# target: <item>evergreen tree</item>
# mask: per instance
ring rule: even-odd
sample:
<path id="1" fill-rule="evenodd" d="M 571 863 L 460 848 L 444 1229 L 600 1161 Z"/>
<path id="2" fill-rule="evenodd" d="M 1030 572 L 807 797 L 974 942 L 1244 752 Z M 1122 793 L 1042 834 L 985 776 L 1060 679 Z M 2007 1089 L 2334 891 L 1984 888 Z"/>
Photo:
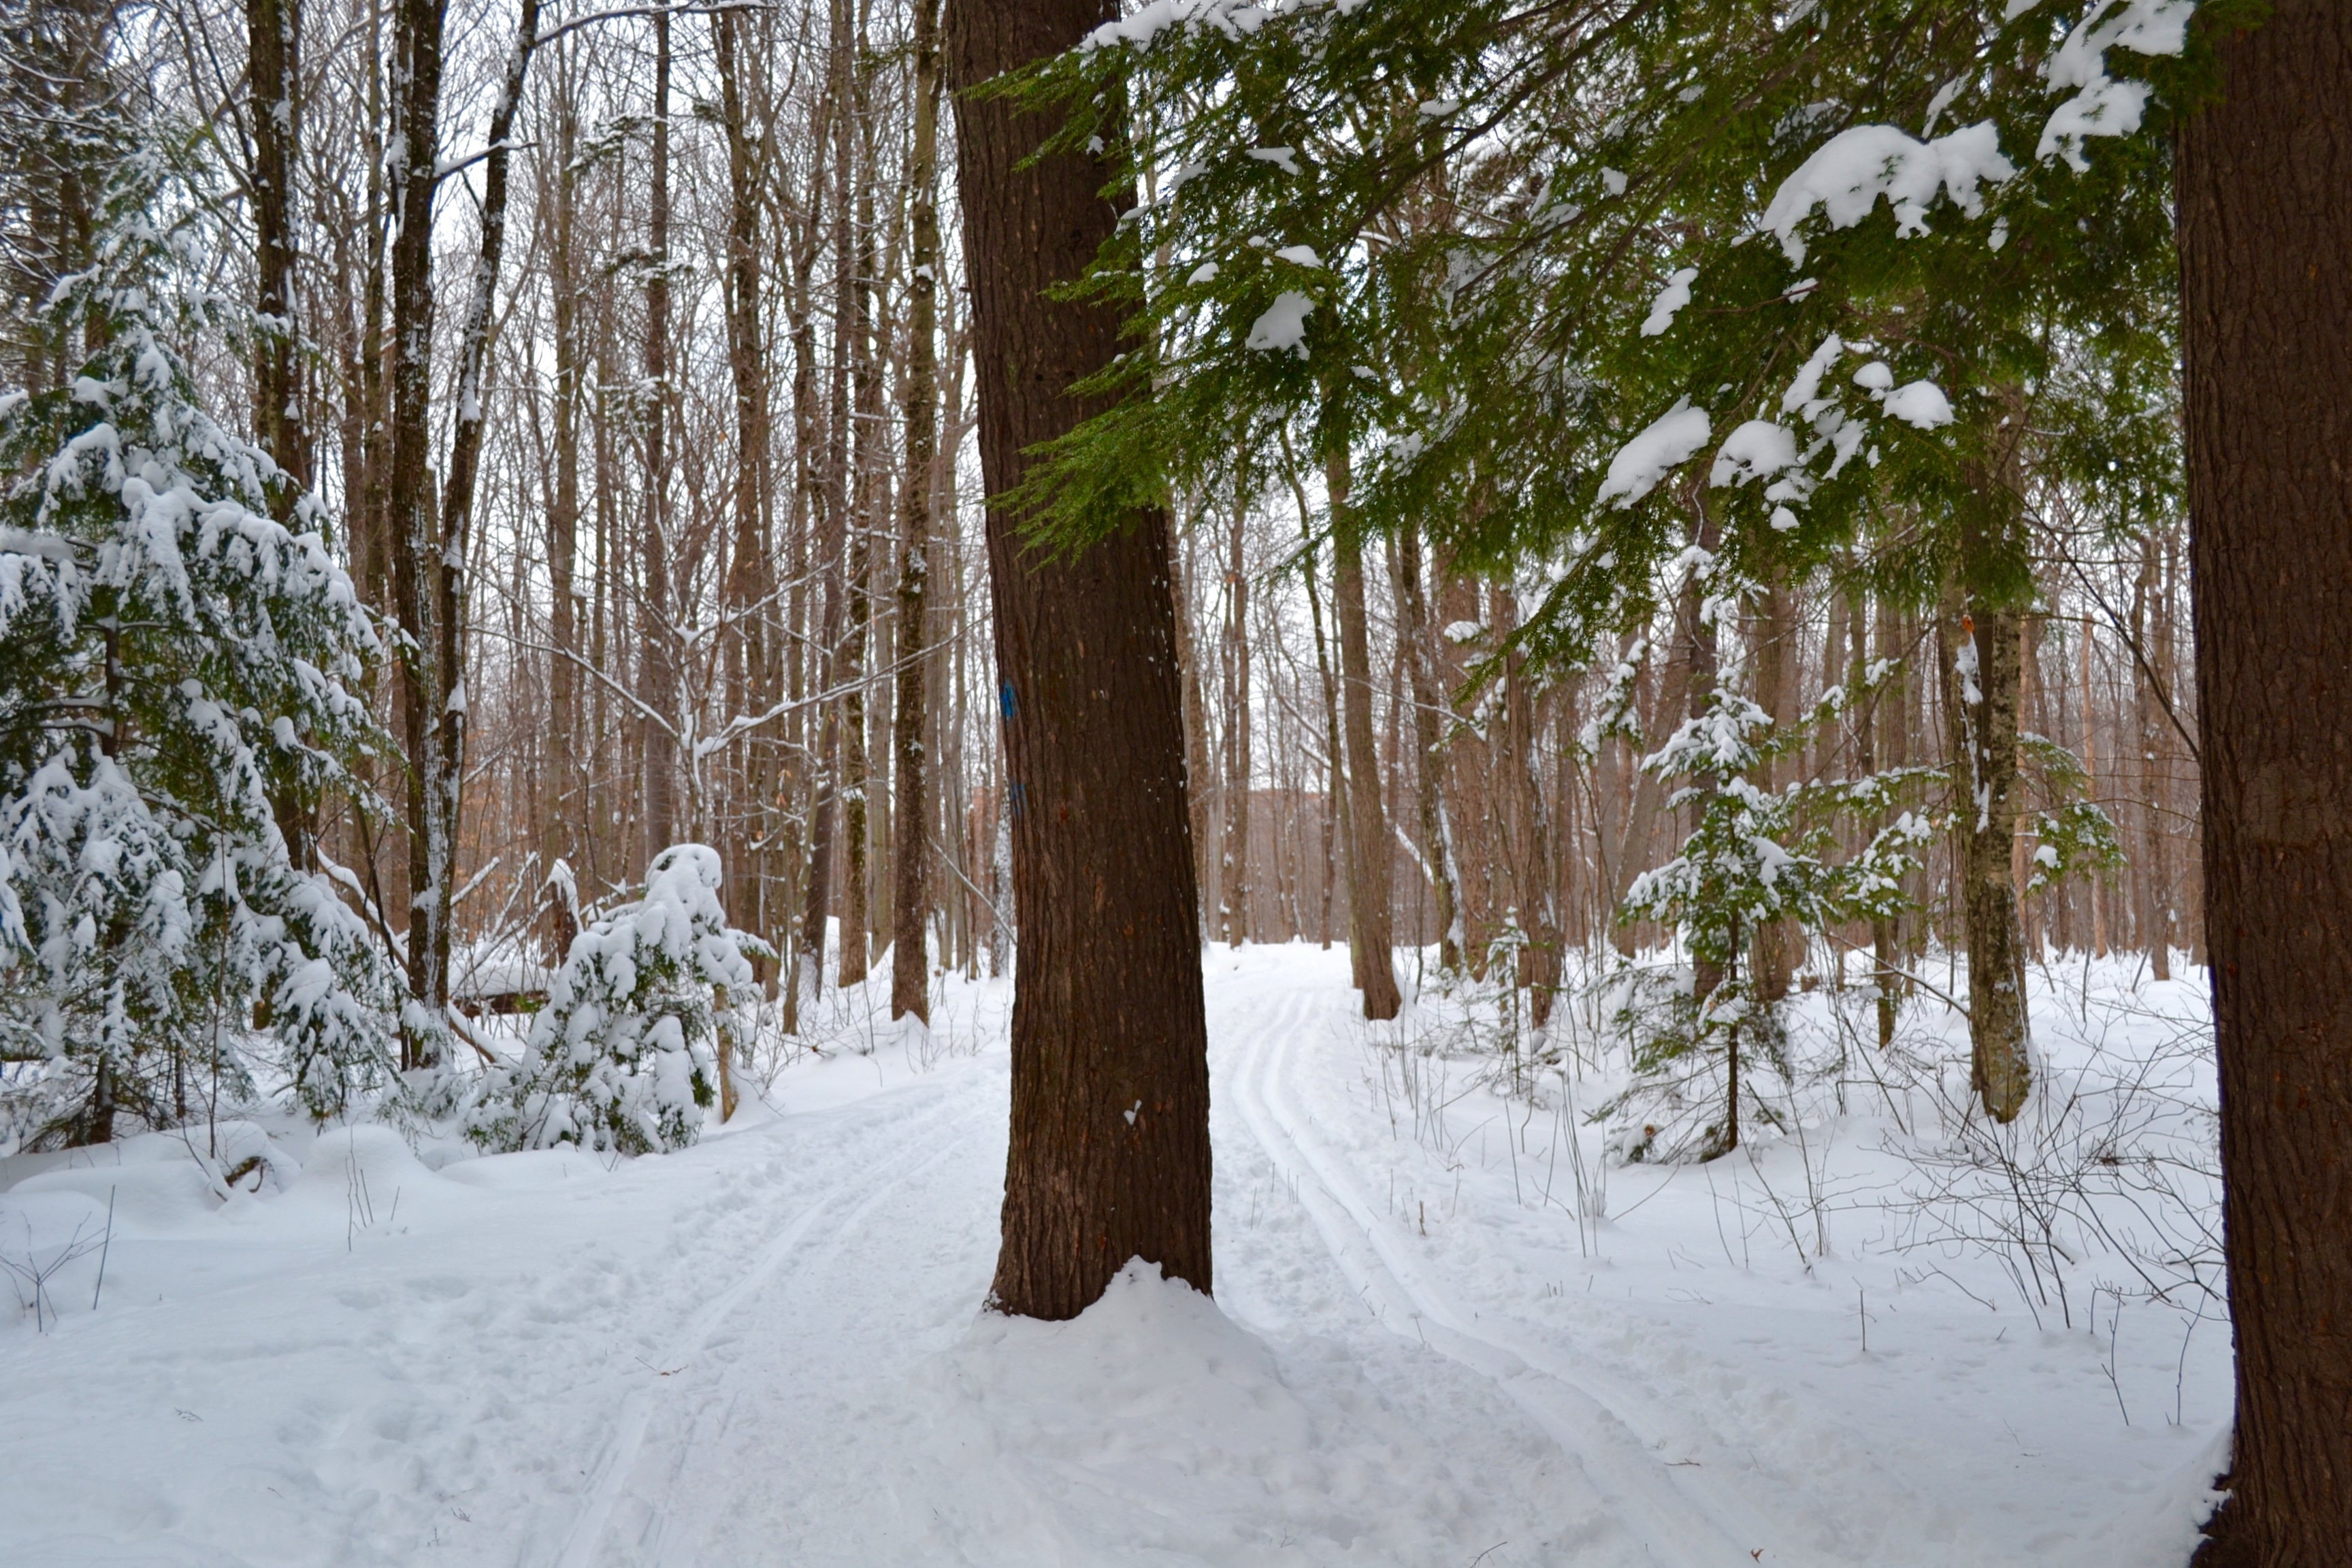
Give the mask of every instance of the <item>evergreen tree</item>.
<path id="1" fill-rule="evenodd" d="M 1864 542 L 1883 588 L 1948 610 L 1947 637 L 1968 640 L 1951 805 L 1960 828 L 1977 1077 L 1990 1113 L 2015 1117 L 2029 1089 L 2019 922 L 2008 849 L 2023 806 L 2017 734 L 2020 619 L 2033 603 L 2030 503 L 2046 487 L 2129 531 L 2179 497 L 2167 153 L 2146 126 L 2154 85 L 2127 74 L 2181 49 L 2190 0 L 1981 5 L 1703 0 L 1557 10 L 1502 3 L 1265 9 L 1197 0 L 1148 7 L 1033 77 L 1030 91 L 1079 107 L 1064 142 L 1083 145 L 1132 109 L 1134 166 L 1160 174 L 1159 200 L 1130 211 L 1087 286 L 1134 313 L 1156 352 L 1129 355 L 1098 380 L 1142 390 L 1058 443 L 1028 488 L 1073 532 L 1103 496 L 1202 485 L 1273 432 L 1312 428 L 1349 449 L 1349 518 L 1366 529 L 1415 529 L 1465 569 L 1534 563 L 1551 588 L 1516 641 L 1538 660 L 1581 668 L 1612 634 L 1642 629 L 1680 591 L 1685 664 L 1705 672 L 1703 575 L 1794 582 Z"/>
<path id="2" fill-rule="evenodd" d="M 9 1120 L 33 1142 L 91 1142 L 115 1136 L 121 1114 L 156 1127 L 184 1120 L 200 1097 L 249 1092 L 267 1066 L 322 1117 L 383 1080 L 401 991 L 373 936 L 328 880 L 292 863 L 272 803 L 315 805 L 331 791 L 365 797 L 349 764 L 377 735 L 354 686 L 380 647 L 369 618 L 329 552 L 319 503 L 301 496 L 288 524 L 271 516 L 272 491 L 289 481 L 268 455 L 207 413 L 177 343 L 250 331 L 247 313 L 202 286 L 202 174 L 150 147 L 124 159 L 100 205 L 90 267 L 58 281 L 44 310 L 50 341 L 90 345 L 68 384 L 0 398 L 0 1038 Z"/>
<path id="3" fill-rule="evenodd" d="M 566 1143 L 630 1154 L 665 1152 L 693 1143 L 728 1069 L 727 1055 L 736 1036 L 730 999 L 750 996 L 758 985 L 748 954 L 774 956 L 756 937 L 730 927 L 719 898 L 724 877 L 717 851 L 698 844 L 665 848 L 650 867 L 643 897 L 596 920 L 572 939 L 519 1061 L 493 1069 L 467 1121 L 471 1136 L 491 1149 L 543 1148 Z"/>
<path id="4" fill-rule="evenodd" d="M 1743 1062 L 1763 1054 L 1781 1071 L 1780 1000 L 1739 969 L 1746 942 L 1760 926 L 1783 920 L 1810 931 L 1839 921 L 1883 918 L 1904 907 L 1903 878 L 1935 831 L 1928 822 L 1905 810 L 1876 830 L 1858 852 L 1842 858 L 1835 853 L 1839 827 L 1888 816 L 1900 798 L 1934 775 L 1928 770 L 1894 770 L 1859 779 L 1792 784 L 1775 791 L 1756 784 L 1760 763 L 1801 748 L 1823 721 L 1844 707 L 1850 693 L 1838 689 L 1803 722 L 1775 729 L 1764 710 L 1727 685 L 1718 687 L 1705 711 L 1681 725 L 1643 766 L 1676 786 L 1668 805 L 1695 806 L 1696 825 L 1673 858 L 1633 879 L 1622 918 L 1655 920 L 1677 927 L 1689 957 L 1692 983 L 1666 999 L 1662 1023 L 1643 1028 L 1633 1054 L 1642 1082 L 1606 1109 L 1612 1113 L 1637 1107 L 1643 1131 L 1620 1148 L 1631 1159 L 1715 1158 L 1739 1146 L 1744 1102 L 1769 1119 L 1773 1110 L 1743 1087 Z M 1726 1064 L 1721 1099 L 1691 1088 L 1717 1057 Z"/>

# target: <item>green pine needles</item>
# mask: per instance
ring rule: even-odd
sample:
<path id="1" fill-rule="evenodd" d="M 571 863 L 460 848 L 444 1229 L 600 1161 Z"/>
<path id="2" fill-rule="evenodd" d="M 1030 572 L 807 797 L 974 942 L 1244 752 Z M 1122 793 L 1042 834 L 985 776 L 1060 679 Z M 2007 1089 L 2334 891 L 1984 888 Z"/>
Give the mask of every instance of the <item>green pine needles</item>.
<path id="1" fill-rule="evenodd" d="M 372 621 L 328 551 L 317 501 L 302 497 L 289 525 L 272 518 L 270 490 L 288 482 L 266 454 L 208 414 L 179 346 L 198 332 L 238 330 L 236 310 L 205 290 L 190 237 L 204 215 L 189 171 L 148 150 L 117 165 L 91 268 L 59 283 L 45 309 L 53 341 L 89 346 L 66 384 L 0 397 L 0 1123 L 31 1145 L 99 1142 L 115 1134 L 118 1117 L 172 1126 L 219 1096 L 250 1093 L 261 1068 L 319 1116 L 338 1113 L 391 1076 L 384 1048 L 402 991 L 373 935 L 325 877 L 293 861 L 280 821 L 312 810 L 330 790 L 367 796 L 352 765 L 379 737 L 356 688 L 380 647 Z"/>

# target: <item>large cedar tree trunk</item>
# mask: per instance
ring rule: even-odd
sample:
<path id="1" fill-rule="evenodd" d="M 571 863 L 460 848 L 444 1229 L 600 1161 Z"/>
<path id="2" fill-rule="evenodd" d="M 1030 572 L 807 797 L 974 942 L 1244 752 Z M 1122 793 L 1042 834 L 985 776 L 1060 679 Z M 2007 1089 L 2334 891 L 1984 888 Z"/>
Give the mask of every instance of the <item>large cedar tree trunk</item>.
<path id="1" fill-rule="evenodd" d="M 1013 1026 L 1012 1128 L 993 1303 L 1007 1313 L 1063 1320 L 1084 1310 L 1130 1258 L 1139 1257 L 1206 1292 L 1211 1286 L 1208 1072 L 1166 514 L 1148 511 L 1074 556 L 1027 548 L 1020 517 L 992 508 L 987 525 L 1019 935 Z M 1098 163 L 1066 154 L 1026 164 L 1050 124 L 1001 99 L 963 99 L 957 143 L 979 385 L 981 453 L 989 492 L 999 495 L 1021 481 L 1025 452 L 1095 410 L 1066 388 L 1108 363 L 1120 346 L 1116 310 L 1049 300 L 1046 289 L 1077 277 L 1116 223 Z M 1110 14 L 1099 0 L 953 0 L 947 24 L 951 83 L 960 90 L 1073 44 Z"/>
<path id="2" fill-rule="evenodd" d="M 2222 96 L 2189 118 L 2179 140 L 2179 207 L 2208 945 L 2218 1042 L 2228 1282 L 2237 1351 L 2237 1422 L 2229 1503 L 2217 1525 L 2217 1561 L 2273 1568 L 2345 1562 L 2352 1534 L 2352 10 L 2338 0 L 2278 0 L 2259 30 L 2217 39 Z"/>

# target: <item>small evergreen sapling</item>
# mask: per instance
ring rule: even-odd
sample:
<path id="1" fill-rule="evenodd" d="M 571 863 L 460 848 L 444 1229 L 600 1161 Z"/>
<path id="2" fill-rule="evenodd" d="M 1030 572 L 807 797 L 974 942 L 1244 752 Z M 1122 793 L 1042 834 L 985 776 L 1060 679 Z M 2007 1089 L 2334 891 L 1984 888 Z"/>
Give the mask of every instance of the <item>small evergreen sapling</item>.
<path id="1" fill-rule="evenodd" d="M 1647 1017 L 1636 1017 L 1635 1085 L 1603 1109 L 1603 1116 L 1635 1110 L 1640 1131 L 1621 1141 L 1620 1151 L 1631 1160 L 1711 1159 L 1738 1147 L 1744 1103 L 1769 1121 L 1775 1112 L 1743 1082 L 1743 1067 L 1786 1071 L 1778 1004 L 1762 1002 L 1739 965 L 1748 936 L 1761 923 L 1785 919 L 1802 930 L 1893 913 L 1906 904 L 1901 879 L 1934 831 L 1928 821 L 1904 810 L 1850 857 L 1834 858 L 1840 824 L 1875 820 L 1931 772 L 1911 769 L 1769 789 L 1753 782 L 1762 763 L 1797 749 L 1845 703 L 1846 691 L 1835 690 L 1806 720 L 1777 730 L 1761 707 L 1725 687 L 1642 765 L 1675 788 L 1669 807 L 1696 805 L 1696 823 L 1674 859 L 1634 879 L 1620 919 L 1657 921 L 1678 927 L 1695 973 L 1721 976 L 1706 995 L 1678 990 Z M 1725 1064 L 1721 1099 L 1702 1085 L 1717 1058 Z"/>
<path id="2" fill-rule="evenodd" d="M 749 955 L 770 955 L 761 940 L 730 926 L 718 894 L 723 881 L 718 853 L 705 846 L 688 844 L 667 848 L 652 864 L 642 899 L 592 921 L 573 938 L 517 1062 L 491 1071 L 469 1119 L 469 1134 L 487 1149 L 544 1149 L 564 1143 L 630 1154 L 668 1152 L 695 1142 L 716 1095 L 735 1026 L 729 997 L 748 995 L 756 984 Z"/>

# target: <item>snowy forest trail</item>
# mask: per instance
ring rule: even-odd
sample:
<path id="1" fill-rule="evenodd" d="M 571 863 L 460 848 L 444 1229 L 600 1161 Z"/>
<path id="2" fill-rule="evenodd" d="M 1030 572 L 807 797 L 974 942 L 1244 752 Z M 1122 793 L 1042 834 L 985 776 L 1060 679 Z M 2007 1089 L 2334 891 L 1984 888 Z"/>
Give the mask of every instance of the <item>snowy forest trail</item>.
<path id="1" fill-rule="evenodd" d="M 422 1163 L 386 1129 L 321 1134 L 274 1193 L 217 1205 L 182 1159 L 1 1172 L 0 1248 L 119 1200 L 103 1310 L 89 1311 L 89 1262 L 59 1279 L 60 1320 L 0 1327 L 0 1561 L 29 1566 L 444 1563 L 572 1568 L 648 1565 L 1144 1564 L 1920 1564 L 2154 1561 L 2209 1464 L 2226 1345 L 2049 1332 L 1945 1289 L 1908 1293 L 1875 1258 L 1779 1259 L 1727 1173 L 1618 1171 L 1614 1220 L 1581 1228 L 1564 1194 L 1575 1121 L 1505 1100 L 1431 1056 L 1408 1111 L 1352 1005 L 1343 950 L 1213 949 L 1206 959 L 1216 1170 L 1217 1301 L 1133 1275 L 1076 1322 L 1045 1324 L 984 1315 L 1006 1142 L 1003 986 L 989 986 L 958 1052 L 922 1056 L 896 1043 L 793 1066 L 763 1105 L 682 1154 L 606 1165 L 572 1152 Z M 2116 1405 L 2173 1395 L 2199 1420 L 2124 1426 Z M 1856 1347 L 1856 1289 L 1867 1291 L 1871 1345 Z"/>

